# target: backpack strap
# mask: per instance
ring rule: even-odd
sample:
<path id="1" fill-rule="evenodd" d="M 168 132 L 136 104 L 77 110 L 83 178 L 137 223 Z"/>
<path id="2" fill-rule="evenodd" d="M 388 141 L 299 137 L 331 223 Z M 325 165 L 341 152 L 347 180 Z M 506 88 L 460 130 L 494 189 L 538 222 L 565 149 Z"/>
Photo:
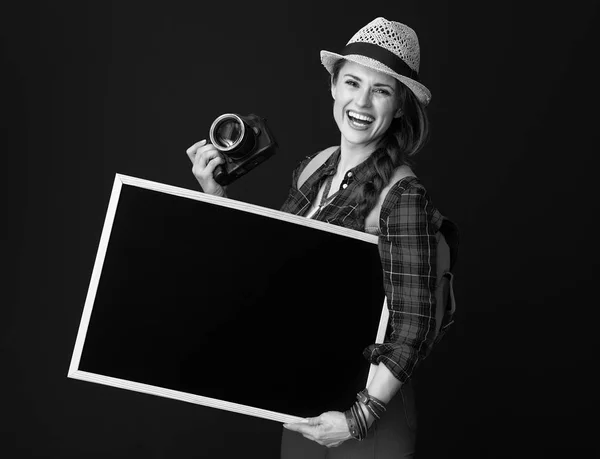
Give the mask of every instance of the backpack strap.
<path id="1" fill-rule="evenodd" d="M 303 184 L 336 150 L 339 146 L 332 146 L 315 155 L 309 162 L 305 167 L 299 176 L 297 184 L 297 188 L 300 189 Z"/>
<path id="2" fill-rule="evenodd" d="M 411 168 L 405 165 L 403 165 L 395 169 L 389 183 L 381 192 L 377 203 L 365 220 L 365 230 L 370 233 L 379 228 L 379 217 L 382 206 L 389 191 L 397 182 L 406 177 L 416 177 Z"/>
<path id="3" fill-rule="evenodd" d="M 450 270 L 451 264 L 451 251 L 445 237 L 441 231 L 437 232 L 436 237 L 438 241 L 436 255 L 437 274 L 435 295 L 436 297 L 436 337 L 439 335 L 444 317 L 446 313 L 450 314 L 454 314 L 456 307 L 453 284 L 454 276 Z"/>

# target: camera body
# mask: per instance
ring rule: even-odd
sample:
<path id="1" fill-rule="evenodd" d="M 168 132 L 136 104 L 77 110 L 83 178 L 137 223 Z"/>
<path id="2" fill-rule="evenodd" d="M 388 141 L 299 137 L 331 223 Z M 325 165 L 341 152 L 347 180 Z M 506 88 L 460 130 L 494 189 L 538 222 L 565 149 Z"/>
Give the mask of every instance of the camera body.
<path id="1" fill-rule="evenodd" d="M 243 116 L 230 113 L 219 116 L 213 123 L 210 129 L 209 136 L 212 144 L 222 153 L 226 163 L 216 166 L 213 176 L 216 182 L 223 186 L 228 185 L 248 172 L 270 157 L 275 153 L 277 144 L 273 135 L 266 124 L 266 120 L 254 114 Z"/>

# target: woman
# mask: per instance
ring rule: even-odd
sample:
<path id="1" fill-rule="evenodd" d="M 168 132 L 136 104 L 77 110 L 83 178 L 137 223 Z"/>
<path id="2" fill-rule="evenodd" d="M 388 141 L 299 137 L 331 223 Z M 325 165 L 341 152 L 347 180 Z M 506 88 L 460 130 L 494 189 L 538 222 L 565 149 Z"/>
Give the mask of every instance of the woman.
<path id="1" fill-rule="evenodd" d="M 358 31 L 339 54 L 321 51 L 321 60 L 331 75 L 331 92 L 333 99 L 333 115 L 341 134 L 340 144 L 303 160 L 294 171 L 289 196 L 280 210 L 379 235 L 379 248 L 384 276 L 384 287 L 391 316 L 384 344 L 374 344 L 365 349 L 364 356 L 378 368 L 367 389 L 357 395 L 357 402 L 344 413 L 331 411 L 301 423 L 283 425 L 282 458 L 332 457 L 363 458 L 411 457 L 414 453 L 416 429 L 413 392 L 410 381 L 418 362 L 425 358 L 451 321 L 454 308 L 439 309 L 449 296 L 437 288 L 442 284 L 438 261 L 439 234 L 443 233 L 456 254 L 456 227 L 439 213 L 425 190 L 408 165 L 408 159 L 419 151 L 427 140 L 428 124 L 425 108 L 431 97 L 430 91 L 418 81 L 419 47 L 416 33 L 405 25 L 379 17 Z M 187 153 L 193 164 L 193 172 L 205 192 L 225 197 L 226 191 L 212 179 L 214 168 L 225 161 L 213 146 L 202 141 L 189 148 Z M 444 288 L 451 288 L 451 276 Z"/>

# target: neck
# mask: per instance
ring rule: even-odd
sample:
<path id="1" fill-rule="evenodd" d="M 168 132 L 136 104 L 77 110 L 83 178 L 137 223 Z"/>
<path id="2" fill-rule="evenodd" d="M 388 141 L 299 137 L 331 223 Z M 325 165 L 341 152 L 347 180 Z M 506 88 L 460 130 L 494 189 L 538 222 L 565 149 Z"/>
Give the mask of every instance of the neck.
<path id="1" fill-rule="evenodd" d="M 345 175 L 346 172 L 360 164 L 364 161 L 376 150 L 376 144 L 359 145 L 348 143 L 342 136 L 340 146 L 341 146 L 340 157 L 337 171 L 339 175 Z"/>

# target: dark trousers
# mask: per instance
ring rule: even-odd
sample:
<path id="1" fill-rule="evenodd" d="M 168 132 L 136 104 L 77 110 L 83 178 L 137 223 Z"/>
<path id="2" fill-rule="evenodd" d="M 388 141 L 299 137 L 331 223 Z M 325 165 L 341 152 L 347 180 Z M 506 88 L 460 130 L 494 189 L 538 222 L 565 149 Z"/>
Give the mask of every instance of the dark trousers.
<path id="1" fill-rule="evenodd" d="M 361 441 L 353 439 L 347 440 L 338 447 L 328 448 L 305 438 L 299 433 L 283 429 L 281 448 L 281 459 L 370 459 L 413 458 L 415 453 L 416 429 L 416 415 L 414 391 L 411 382 L 404 384 L 398 393 L 393 397 L 380 421 L 376 422 L 365 439 Z"/>

